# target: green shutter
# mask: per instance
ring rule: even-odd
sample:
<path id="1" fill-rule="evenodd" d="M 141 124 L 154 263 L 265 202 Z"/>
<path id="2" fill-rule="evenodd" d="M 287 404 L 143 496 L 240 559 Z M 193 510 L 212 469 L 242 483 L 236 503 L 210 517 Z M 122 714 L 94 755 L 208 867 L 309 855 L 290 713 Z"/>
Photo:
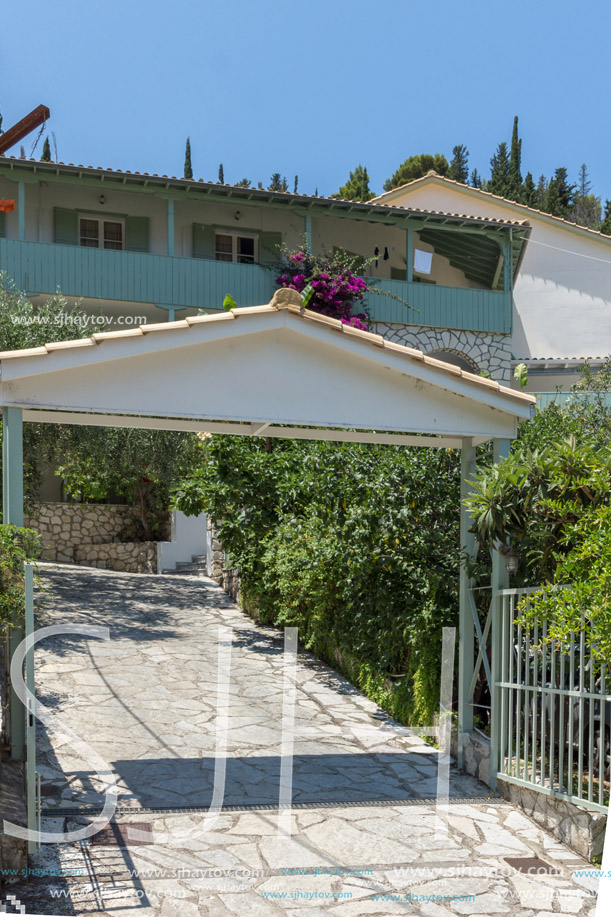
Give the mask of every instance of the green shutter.
<path id="1" fill-rule="evenodd" d="M 406 269 L 391 267 L 391 279 L 395 280 L 406 281 Z"/>
<path id="2" fill-rule="evenodd" d="M 259 263 L 268 263 L 280 260 L 280 255 L 278 247 L 282 242 L 282 232 L 261 232 L 259 235 Z"/>
<path id="3" fill-rule="evenodd" d="M 59 208 L 54 208 L 54 243 L 78 245 L 78 216 L 76 211 Z"/>
<path id="4" fill-rule="evenodd" d="M 0 238 L 5 237 L 6 231 L 5 225 L 6 223 L 5 219 L 6 215 L 4 212 L 0 212 Z"/>
<path id="5" fill-rule="evenodd" d="M 149 217 L 141 217 L 127 216 L 125 219 L 125 248 L 129 251 L 146 253 L 149 252 Z"/>
<path id="6" fill-rule="evenodd" d="M 215 231 L 210 227 L 197 223 L 193 223 L 192 248 L 192 256 L 195 258 L 201 258 L 214 260 L 214 245 Z"/>

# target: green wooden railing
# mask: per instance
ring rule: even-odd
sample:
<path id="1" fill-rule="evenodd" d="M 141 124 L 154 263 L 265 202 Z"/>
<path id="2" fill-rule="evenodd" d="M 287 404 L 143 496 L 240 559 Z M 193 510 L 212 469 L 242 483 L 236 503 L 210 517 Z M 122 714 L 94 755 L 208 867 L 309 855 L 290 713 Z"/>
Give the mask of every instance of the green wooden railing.
<path id="1" fill-rule="evenodd" d="M 537 406 L 541 411 L 553 402 L 561 406 L 568 403 L 595 404 L 602 403 L 607 407 L 611 407 L 611 392 L 607 392 L 595 393 L 587 391 L 582 391 L 578 392 L 533 392 L 536 398 Z"/>
<path id="2" fill-rule="evenodd" d="M 0 239 L 0 267 L 17 286 L 29 294 L 61 292 L 66 295 L 93 299 L 162 304 L 177 309 L 221 309 L 224 296 L 229 292 L 241 307 L 269 302 L 275 288 L 274 272 L 261 266 L 233 264 L 209 260 L 127 252 L 118 252 L 67 245 Z M 368 294 L 367 305 L 375 321 L 505 333 L 511 332 L 512 294 L 392 280 L 379 280 L 379 290 L 393 294 L 407 302 L 412 309 L 387 296 Z"/>

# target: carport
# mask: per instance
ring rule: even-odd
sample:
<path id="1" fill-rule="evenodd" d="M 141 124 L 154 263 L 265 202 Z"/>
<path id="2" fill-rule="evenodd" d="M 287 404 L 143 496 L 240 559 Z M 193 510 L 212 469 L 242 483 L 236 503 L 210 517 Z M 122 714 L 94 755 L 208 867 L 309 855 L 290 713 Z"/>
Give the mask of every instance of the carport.
<path id="1" fill-rule="evenodd" d="M 530 417 L 535 399 L 387 340 L 380 336 L 348 327 L 339 321 L 301 308 L 298 293 L 279 290 L 270 304 L 122 331 L 95 334 L 89 338 L 0 354 L 0 402 L 3 414 L 3 466 L 4 522 L 23 525 L 23 474 L 22 423 L 29 422 L 77 424 L 369 443 L 462 450 L 462 496 L 467 494 L 478 445 L 493 439 L 495 457 L 506 455 L 519 421 Z M 492 685 L 494 681 L 494 653 L 491 678 L 485 646 L 491 635 L 490 618 L 482 631 L 465 570 L 460 583 L 459 671 L 459 732 L 468 734 L 473 728 L 473 690 L 482 661 Z M 17 696 L 11 696 L 11 754 L 16 760 L 24 756 L 25 715 Z M 471 554 L 475 549 L 474 537 L 468 533 L 469 516 L 461 505 L 461 546 Z M 492 593 L 505 586 L 506 570 L 496 555 L 493 562 Z"/>

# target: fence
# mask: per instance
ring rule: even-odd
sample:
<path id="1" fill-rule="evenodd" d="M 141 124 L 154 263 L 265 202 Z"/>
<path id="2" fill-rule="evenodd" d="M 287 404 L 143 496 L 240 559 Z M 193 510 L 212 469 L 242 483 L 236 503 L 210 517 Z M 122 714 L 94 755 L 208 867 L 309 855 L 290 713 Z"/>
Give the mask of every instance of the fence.
<path id="1" fill-rule="evenodd" d="M 500 778 L 576 804 L 606 813 L 609 800 L 611 753 L 611 687 L 607 666 L 596 662 L 586 641 L 585 628 L 573 633 L 560 645 L 556 640 L 548 641 L 548 624 L 539 622 L 528 628 L 521 626 L 518 605 L 539 589 L 506 589 L 498 593 L 494 637 L 499 665 L 495 676 L 496 708 L 501 722 L 493 732 L 496 736 L 493 761 Z"/>

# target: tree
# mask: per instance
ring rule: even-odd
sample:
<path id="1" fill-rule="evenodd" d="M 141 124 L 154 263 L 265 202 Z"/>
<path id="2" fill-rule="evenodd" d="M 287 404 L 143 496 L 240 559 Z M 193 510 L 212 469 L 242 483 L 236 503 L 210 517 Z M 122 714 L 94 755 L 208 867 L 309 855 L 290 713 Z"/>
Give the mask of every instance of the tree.
<path id="1" fill-rule="evenodd" d="M 537 208 L 537 189 L 531 172 L 528 172 L 524 180 L 522 195 L 522 203 L 532 208 Z"/>
<path id="2" fill-rule="evenodd" d="M 591 184 L 585 162 L 580 168 L 579 177 L 575 193 L 572 211 L 568 214 L 568 218 L 580 225 L 595 229 L 599 227 L 601 220 L 601 202 L 600 198 L 591 193 Z"/>
<path id="3" fill-rule="evenodd" d="M 288 191 L 288 185 L 286 177 L 281 177 L 281 173 L 274 173 L 270 180 L 270 185 L 268 186 L 268 190 L 278 192 L 284 192 Z"/>
<path id="4" fill-rule="evenodd" d="M 224 170 L 222 162 L 219 166 L 218 177 L 218 182 L 222 184 L 226 183 L 225 182 L 224 177 Z"/>
<path id="5" fill-rule="evenodd" d="M 466 146 L 461 144 L 453 147 L 453 156 L 448 170 L 447 177 L 461 183 L 467 183 L 469 174 L 468 167 L 468 160 L 469 152 Z"/>
<path id="6" fill-rule="evenodd" d="M 575 188 L 574 184 L 569 186 L 567 168 L 560 167 L 555 170 L 553 178 L 550 180 L 547 191 L 544 208 L 547 213 L 564 218 L 566 217 L 572 206 Z"/>
<path id="7" fill-rule="evenodd" d="M 472 187 L 477 188 L 482 188 L 482 180 L 477 169 L 474 169 L 471 174 L 470 183 Z"/>
<path id="8" fill-rule="evenodd" d="M 511 200 L 521 202 L 523 190 L 523 184 L 521 170 L 521 155 L 522 141 L 519 137 L 518 130 L 518 116 L 514 116 L 514 120 L 509 160 L 508 181 L 508 192 L 506 196 Z"/>
<path id="9" fill-rule="evenodd" d="M 497 150 L 490 162 L 491 168 L 491 176 L 486 189 L 491 193 L 506 198 L 510 190 L 509 156 L 506 142 L 503 141 L 498 145 Z"/>
<path id="10" fill-rule="evenodd" d="M 47 136 L 44 141 L 42 153 L 41 157 L 41 161 L 50 162 L 52 158 L 51 155 L 51 151 L 49 137 Z"/>
<path id="11" fill-rule="evenodd" d="M 237 183 L 236 187 L 241 187 L 248 188 L 251 186 L 251 182 L 248 178 L 243 178 Z"/>
<path id="12" fill-rule="evenodd" d="M 192 180 L 193 178 L 193 173 L 191 159 L 191 150 L 190 139 L 191 138 L 187 137 L 185 149 L 185 158 L 183 176 L 185 179 Z"/>
<path id="13" fill-rule="evenodd" d="M 369 176 L 366 168 L 359 163 L 353 172 L 351 170 L 348 181 L 344 185 L 340 187 L 339 191 L 331 196 L 334 198 L 340 198 L 345 200 L 360 201 L 367 202 L 377 195 L 369 188 Z"/>
<path id="14" fill-rule="evenodd" d="M 383 187 L 385 191 L 389 191 L 426 175 L 429 171 L 433 171 L 442 176 L 448 175 L 449 165 L 446 157 L 442 154 L 419 154 L 410 157 L 403 162 L 392 176 L 392 177 L 386 180 Z"/>
<path id="15" fill-rule="evenodd" d="M 295 175 L 294 180 L 294 192 L 292 193 L 297 194 L 298 192 L 298 175 Z"/>
<path id="16" fill-rule="evenodd" d="M 545 210 L 548 187 L 548 181 L 543 173 L 539 178 L 537 186 L 535 199 L 536 201 L 535 208 L 541 210 Z"/>
<path id="17" fill-rule="evenodd" d="M 605 207 L 602 222 L 599 230 L 603 233 L 611 236 L 611 200 L 607 199 L 605 203 Z"/>

